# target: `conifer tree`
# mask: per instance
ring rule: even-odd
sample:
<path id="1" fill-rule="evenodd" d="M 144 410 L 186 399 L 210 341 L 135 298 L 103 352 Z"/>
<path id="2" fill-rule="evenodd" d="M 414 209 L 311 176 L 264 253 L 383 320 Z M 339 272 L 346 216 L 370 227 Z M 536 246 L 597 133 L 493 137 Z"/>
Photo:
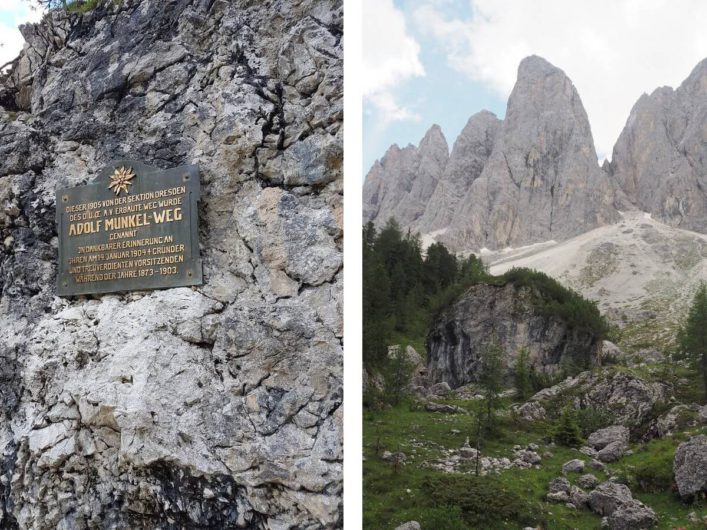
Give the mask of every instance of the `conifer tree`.
<path id="1" fill-rule="evenodd" d="M 498 407 L 499 403 L 499 396 L 502 390 L 503 378 L 503 362 L 502 358 L 503 352 L 495 335 L 490 343 L 482 353 L 481 358 L 481 366 L 479 372 L 479 381 L 484 391 L 486 410 L 486 421 L 488 430 L 493 429 L 495 423 L 494 418 L 495 411 Z"/>
<path id="2" fill-rule="evenodd" d="M 531 370 L 528 351 L 525 347 L 520 350 L 516 363 L 514 376 L 515 380 L 515 386 L 518 398 L 525 401 L 532 393 L 532 385 Z"/>
<path id="3" fill-rule="evenodd" d="M 707 286 L 702 282 L 693 300 L 687 316 L 678 333 L 678 343 L 681 355 L 689 361 L 699 372 L 703 381 L 705 396 L 707 400 Z"/>
<path id="4" fill-rule="evenodd" d="M 576 447 L 581 445 L 583 441 L 576 414 L 573 408 L 569 405 L 566 405 L 559 420 L 555 434 L 555 439 L 558 444 L 569 447 Z"/>

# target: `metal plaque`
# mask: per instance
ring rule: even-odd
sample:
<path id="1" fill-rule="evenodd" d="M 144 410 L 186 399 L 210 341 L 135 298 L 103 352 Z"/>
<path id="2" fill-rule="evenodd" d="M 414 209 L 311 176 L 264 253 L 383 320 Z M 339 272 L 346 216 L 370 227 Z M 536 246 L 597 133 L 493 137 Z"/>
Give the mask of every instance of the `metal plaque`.
<path id="1" fill-rule="evenodd" d="M 203 283 L 198 237 L 198 202 L 200 198 L 199 170 L 197 166 L 185 166 L 164 170 L 148 166 L 137 160 L 116 160 L 101 171 L 92 184 L 58 190 L 56 196 L 59 243 L 59 262 L 57 282 L 57 295 L 65 296 L 198 285 Z"/>

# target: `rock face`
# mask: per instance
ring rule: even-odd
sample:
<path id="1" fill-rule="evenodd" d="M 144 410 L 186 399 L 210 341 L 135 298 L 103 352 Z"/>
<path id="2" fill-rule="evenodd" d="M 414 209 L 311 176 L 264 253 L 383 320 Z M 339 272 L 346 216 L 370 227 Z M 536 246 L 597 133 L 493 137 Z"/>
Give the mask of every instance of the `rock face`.
<path id="1" fill-rule="evenodd" d="M 629 201 L 642 210 L 648 212 L 670 225 L 703 233 L 707 231 L 707 201 L 704 191 L 707 187 L 707 147 L 705 143 L 707 132 L 707 60 L 702 60 L 677 90 L 667 87 L 658 88 L 650 95 L 644 94 L 634 105 L 624 129 L 615 145 L 609 170 Z"/>
<path id="2" fill-rule="evenodd" d="M 0 275 L 0 508 L 2 528 L 332 528 L 340 526 L 342 472 L 342 270 L 342 4 L 333 0 L 263 3 L 215 0 L 126 0 L 107 3 L 83 15 L 53 13 L 40 24 L 22 28 L 27 44 L 11 75 L 0 82 Z M 73 299 L 54 297 L 56 246 L 54 189 L 86 183 L 111 159 L 132 157 L 160 167 L 198 163 L 202 173 L 201 240 L 206 282 L 202 287 Z"/>
<path id="3" fill-rule="evenodd" d="M 514 367 L 519 351 L 523 348 L 528 349 L 530 362 L 539 370 L 554 371 L 565 361 L 571 361 L 579 365 L 591 364 L 595 358 L 601 342 L 588 331 L 574 329 L 559 317 L 542 313 L 533 303 L 533 292 L 531 287 L 517 287 L 510 282 L 503 286 L 479 284 L 470 288 L 437 317 L 431 326 L 427 339 L 428 363 L 428 376 L 431 381 L 447 381 L 453 389 L 476 379 L 482 354 L 495 339 L 504 353 L 504 363 L 509 368 Z"/>
<path id="4" fill-rule="evenodd" d="M 400 225 L 407 227 L 415 223 L 423 214 L 449 158 L 448 145 L 439 126 L 435 125 L 430 129 L 417 147 L 410 145 L 402 149 L 395 145 L 388 150 L 382 160 L 376 162 L 367 175 L 363 189 L 364 223 L 371 221 L 377 225 L 384 225 L 390 218 L 394 218 Z"/>
<path id="5" fill-rule="evenodd" d="M 613 207 L 613 194 L 607 177 L 599 167 L 588 120 L 577 91 L 564 73 L 543 59 L 533 56 L 522 60 L 518 70 L 518 79 L 509 99 L 505 118 L 491 155 L 480 176 L 473 183 L 443 240 L 455 248 L 487 247 L 491 249 L 522 245 L 554 239 L 563 240 L 618 219 L 618 214 Z"/>
<path id="6" fill-rule="evenodd" d="M 676 452 L 673 467 L 676 482 L 680 495 L 684 498 L 689 498 L 701 492 L 707 492 L 707 436 L 703 435 L 693 437 L 687 441 L 680 444 Z"/>

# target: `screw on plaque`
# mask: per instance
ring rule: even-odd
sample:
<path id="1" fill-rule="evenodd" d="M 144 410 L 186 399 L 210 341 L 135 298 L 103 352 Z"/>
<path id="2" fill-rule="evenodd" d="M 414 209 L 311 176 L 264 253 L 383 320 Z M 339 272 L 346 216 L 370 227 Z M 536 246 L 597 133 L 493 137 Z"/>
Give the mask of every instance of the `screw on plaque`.
<path id="1" fill-rule="evenodd" d="M 63 195 L 62 198 L 62 202 L 68 202 L 68 195 Z"/>
<path id="2" fill-rule="evenodd" d="M 190 175 L 187 174 L 183 176 L 183 180 L 185 181 L 190 180 Z"/>

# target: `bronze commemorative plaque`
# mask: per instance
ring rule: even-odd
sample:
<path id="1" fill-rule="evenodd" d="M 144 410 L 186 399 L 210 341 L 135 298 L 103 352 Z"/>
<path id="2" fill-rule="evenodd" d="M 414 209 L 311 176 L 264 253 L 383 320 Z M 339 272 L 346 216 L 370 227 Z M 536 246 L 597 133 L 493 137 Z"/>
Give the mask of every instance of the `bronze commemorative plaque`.
<path id="1" fill-rule="evenodd" d="M 199 168 L 192 165 L 163 170 L 146 165 L 138 161 L 125 159 L 112 162 L 100 172 L 93 182 L 87 185 L 57 190 L 56 196 L 59 249 L 59 261 L 57 281 L 57 295 L 65 296 L 198 285 L 203 283 L 198 237 L 198 202 L 200 198 Z"/>

